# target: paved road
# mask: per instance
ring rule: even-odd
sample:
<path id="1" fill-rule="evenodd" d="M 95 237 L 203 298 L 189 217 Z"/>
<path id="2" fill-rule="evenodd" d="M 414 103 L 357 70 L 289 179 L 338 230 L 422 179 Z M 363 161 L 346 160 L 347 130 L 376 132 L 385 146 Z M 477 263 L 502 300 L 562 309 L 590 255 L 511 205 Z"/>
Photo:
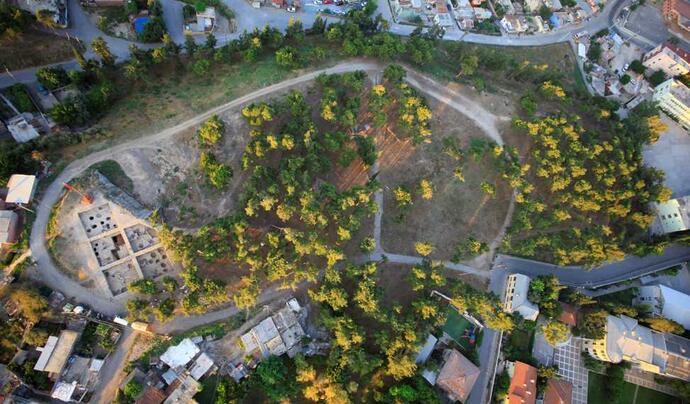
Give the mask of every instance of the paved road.
<path id="1" fill-rule="evenodd" d="M 531 276 L 555 274 L 564 285 L 587 288 L 595 288 L 642 276 L 671 267 L 681 262 L 690 260 L 690 247 L 674 245 L 666 249 L 662 255 L 642 257 L 628 256 L 625 260 L 596 267 L 591 270 L 576 266 L 568 266 L 564 267 L 526 259 L 504 255 L 498 255 L 495 264 L 495 269 L 521 273 Z"/>
<path id="2" fill-rule="evenodd" d="M 92 403 L 107 404 L 112 403 L 118 388 L 124 376 L 120 373 L 125 367 L 129 353 L 135 342 L 137 333 L 130 328 L 125 327 L 122 334 L 115 351 L 108 357 L 99 373 L 99 381 L 95 386 L 93 391 L 95 392 L 90 402 Z"/>

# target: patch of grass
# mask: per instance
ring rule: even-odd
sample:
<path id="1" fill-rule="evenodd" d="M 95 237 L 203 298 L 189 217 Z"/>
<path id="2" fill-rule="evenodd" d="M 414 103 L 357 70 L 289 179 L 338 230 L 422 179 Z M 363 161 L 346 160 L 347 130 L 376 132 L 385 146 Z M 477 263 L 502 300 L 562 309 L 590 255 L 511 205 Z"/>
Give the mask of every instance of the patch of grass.
<path id="1" fill-rule="evenodd" d="M 631 288 L 605 295 L 599 297 L 599 301 L 606 302 L 628 306 L 632 305 L 632 301 L 636 294 L 636 288 Z"/>
<path id="2" fill-rule="evenodd" d="M 611 397 L 607 392 L 606 386 L 607 382 L 606 376 L 591 372 L 589 372 L 588 381 L 588 397 L 587 402 L 590 404 L 634 404 L 633 400 L 636 386 L 628 382 L 624 382 L 625 387 L 621 396 L 619 397 Z M 643 403 L 642 400 L 641 402 L 638 397 L 638 402 Z M 649 403 L 651 401 L 644 401 L 645 403 Z"/>
<path id="3" fill-rule="evenodd" d="M 679 399 L 661 392 L 642 387 L 639 387 L 635 403 L 638 404 L 645 404 L 649 403 L 660 404 L 672 404 L 677 403 Z"/>
<path id="4" fill-rule="evenodd" d="M 131 179 L 124 171 L 118 162 L 111 160 L 106 160 L 90 166 L 90 169 L 98 171 L 110 180 L 115 185 L 128 193 L 132 193 L 134 189 L 133 181 Z"/>
<path id="5" fill-rule="evenodd" d="M 30 30 L 21 34 L 18 38 L 0 40 L 0 67 L 4 70 L 5 66 L 10 70 L 16 70 L 60 62 L 71 59 L 73 56 L 72 50 L 69 42 L 66 38 L 42 32 Z"/>
<path id="6" fill-rule="evenodd" d="M 200 392 L 194 396 L 194 399 L 201 404 L 211 404 L 216 403 L 216 390 L 219 383 L 224 377 L 216 374 L 205 378 L 201 381 L 202 388 Z"/>

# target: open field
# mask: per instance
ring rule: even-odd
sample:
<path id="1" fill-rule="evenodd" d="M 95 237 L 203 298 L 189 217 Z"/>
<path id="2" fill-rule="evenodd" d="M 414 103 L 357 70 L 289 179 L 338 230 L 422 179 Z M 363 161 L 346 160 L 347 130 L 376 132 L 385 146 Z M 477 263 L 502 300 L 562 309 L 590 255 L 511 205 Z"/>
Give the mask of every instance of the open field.
<path id="1" fill-rule="evenodd" d="M 0 40 L 0 67 L 3 69 L 16 70 L 61 62 L 73 58 L 73 53 L 69 41 L 63 37 L 34 30 L 30 30 L 21 34 L 18 38 L 12 39 L 4 39 Z"/>
<path id="2" fill-rule="evenodd" d="M 470 236 L 488 243 L 496 237 L 504 221 L 511 196 L 511 189 L 500 177 L 487 157 L 478 163 L 468 157 L 462 165 L 465 182 L 458 181 L 453 174 L 459 163 L 443 152 L 443 139 L 447 137 L 454 138 L 460 148 L 466 149 L 472 137 L 482 137 L 482 132 L 468 118 L 443 104 L 429 100 L 434 116 L 432 123 L 432 142 L 412 148 L 401 158 L 387 163 L 386 151 L 383 152 L 379 178 L 384 188 L 384 213 L 382 227 L 383 250 L 408 255 L 414 254 L 414 243 L 418 241 L 430 242 L 437 248 L 432 257 L 440 259 L 450 259 L 456 243 Z M 401 221 L 397 218 L 401 211 L 396 205 L 392 190 L 399 185 L 417 193 L 421 179 L 431 180 L 435 189 L 432 200 L 425 200 L 418 196 L 414 197 L 412 206 Z M 496 194 L 494 198 L 487 196 L 478 186 L 483 180 L 496 185 Z"/>

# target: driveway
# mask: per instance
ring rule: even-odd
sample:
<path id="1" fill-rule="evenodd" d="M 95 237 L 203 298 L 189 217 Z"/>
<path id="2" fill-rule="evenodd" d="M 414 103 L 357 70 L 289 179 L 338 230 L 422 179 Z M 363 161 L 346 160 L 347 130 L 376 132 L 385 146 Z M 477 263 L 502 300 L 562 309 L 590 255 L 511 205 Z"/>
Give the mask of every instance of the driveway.
<path id="1" fill-rule="evenodd" d="M 572 337 L 570 342 L 566 345 L 555 349 L 554 356 L 554 364 L 558 366 L 558 375 L 564 380 L 570 382 L 573 386 L 572 404 L 587 404 L 588 378 L 588 371 L 585 367 L 581 357 L 581 353 L 583 349 L 583 338 Z"/>
<path id="2" fill-rule="evenodd" d="M 663 170 L 666 174 L 665 185 L 673 190 L 673 197 L 678 197 L 690 195 L 690 134 L 677 123 L 662 113 L 662 120 L 668 127 L 667 131 L 662 134 L 656 143 L 643 149 L 644 162 L 648 165 Z"/>

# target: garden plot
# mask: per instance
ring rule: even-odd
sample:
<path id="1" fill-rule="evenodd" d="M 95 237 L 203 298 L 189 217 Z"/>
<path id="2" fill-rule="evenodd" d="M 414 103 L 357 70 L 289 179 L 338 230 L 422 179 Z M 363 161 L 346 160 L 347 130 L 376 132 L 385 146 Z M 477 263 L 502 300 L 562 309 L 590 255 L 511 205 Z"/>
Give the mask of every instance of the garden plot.
<path id="1" fill-rule="evenodd" d="M 442 259 L 451 259 L 456 243 L 470 236 L 489 244 L 498 235 L 507 213 L 511 194 L 508 184 L 499 178 L 499 174 L 487 157 L 476 163 L 466 152 L 461 166 L 464 183 L 454 177 L 454 171 L 460 164 L 443 152 L 443 138 L 454 138 L 459 147 L 466 151 L 472 137 L 478 137 L 489 140 L 468 118 L 443 104 L 429 99 L 434 115 L 432 126 L 432 143 L 417 146 L 410 150 L 403 147 L 391 148 L 389 153 L 384 149 L 379 159 L 381 163 L 379 179 L 383 185 L 384 199 L 384 212 L 382 224 L 382 242 L 385 252 L 404 254 L 414 254 L 414 245 L 418 240 L 432 243 L 436 249 L 432 257 Z M 393 195 L 393 189 L 401 185 L 413 193 L 412 205 L 400 221 L 400 212 Z M 434 189 L 433 196 L 429 201 L 420 197 L 419 186 L 422 179 L 430 180 Z M 483 181 L 495 185 L 496 191 L 493 197 L 487 195 L 479 186 Z"/>

